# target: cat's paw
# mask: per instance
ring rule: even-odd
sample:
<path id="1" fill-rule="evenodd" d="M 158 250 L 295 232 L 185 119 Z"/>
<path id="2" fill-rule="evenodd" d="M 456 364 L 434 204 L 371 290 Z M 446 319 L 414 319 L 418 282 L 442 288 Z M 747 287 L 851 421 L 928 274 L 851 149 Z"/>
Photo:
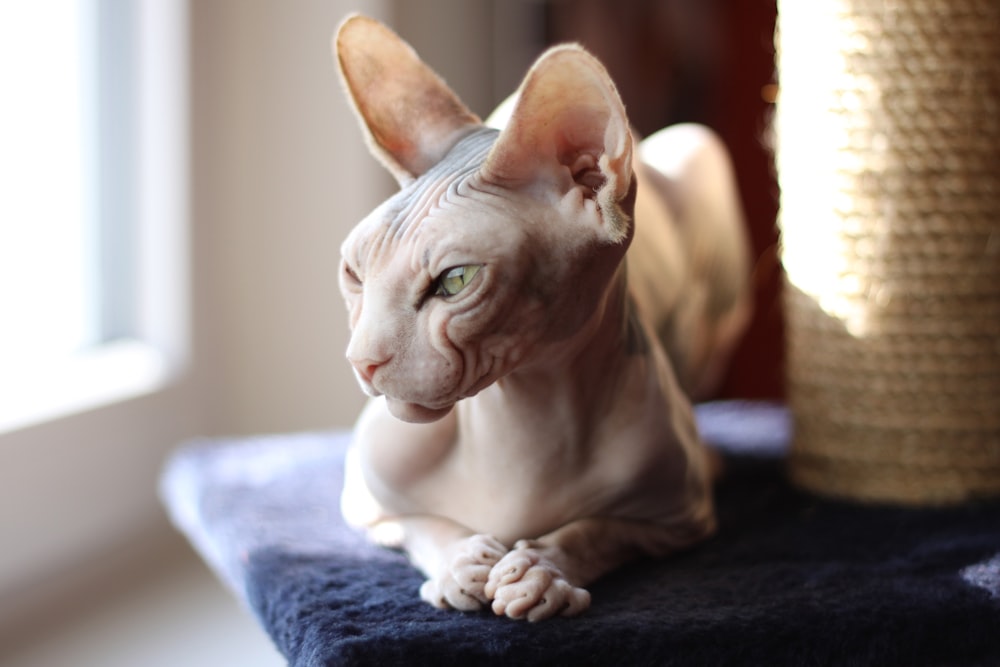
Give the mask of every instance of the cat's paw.
<path id="1" fill-rule="evenodd" d="M 420 590 L 421 599 L 439 608 L 452 608 L 464 611 L 474 611 L 479 609 L 490 601 L 484 590 L 492 570 L 508 551 L 506 547 L 492 536 L 480 534 L 468 537 L 453 545 L 449 564 L 440 575 L 424 582 Z"/>
<path id="2" fill-rule="evenodd" d="M 573 616 L 586 610 L 590 604 L 590 594 L 586 590 L 572 585 L 565 577 L 562 571 L 529 542 L 521 541 L 491 569 L 484 591 L 487 597 L 493 599 L 492 608 L 495 613 L 517 619 L 525 618 L 529 621 L 539 621 L 556 615 Z"/>

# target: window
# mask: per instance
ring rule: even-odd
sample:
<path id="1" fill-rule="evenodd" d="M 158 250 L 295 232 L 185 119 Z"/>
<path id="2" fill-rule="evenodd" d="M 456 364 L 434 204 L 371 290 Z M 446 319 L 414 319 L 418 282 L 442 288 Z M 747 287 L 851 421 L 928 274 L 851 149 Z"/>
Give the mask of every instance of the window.
<path id="1" fill-rule="evenodd" d="M 89 140 L 89 126 L 93 124 L 94 59 L 86 57 L 92 48 L 84 27 L 88 7 L 83 0 L 63 0 L 56 9 L 49 2 L 0 4 L 0 77 L 6 97 L 0 117 L 0 180 L 4 185 L 0 193 L 0 307 L 5 324 L 0 329 L 0 367 L 10 372 L 16 365 L 34 364 L 42 357 L 68 354 L 93 341 L 96 329 L 93 276 L 97 267 L 89 247 L 95 234 L 94 203 L 89 193 L 96 143 Z"/>
<path id="2" fill-rule="evenodd" d="M 147 188 L 151 179 L 164 175 L 163 137 L 143 130 L 160 123 L 155 97 L 171 93 L 142 88 L 151 70 L 165 69 L 155 39 L 139 38 L 144 24 L 149 26 L 151 3 L 126 0 L 49 0 L 0 3 L 0 83 L 5 93 L 0 112 L 0 298 L 0 432 L 154 387 L 167 373 L 162 344 L 179 322 L 143 320 L 142 302 L 166 284 L 154 263 L 141 261 L 152 236 L 163 237 L 162 217 L 151 208 L 165 199 Z M 157 252 L 171 254 L 170 239 Z M 176 212 L 176 206 L 167 205 L 164 213 Z M 141 204 L 140 192 L 151 201 Z M 166 309 L 179 318 L 178 308 Z"/>

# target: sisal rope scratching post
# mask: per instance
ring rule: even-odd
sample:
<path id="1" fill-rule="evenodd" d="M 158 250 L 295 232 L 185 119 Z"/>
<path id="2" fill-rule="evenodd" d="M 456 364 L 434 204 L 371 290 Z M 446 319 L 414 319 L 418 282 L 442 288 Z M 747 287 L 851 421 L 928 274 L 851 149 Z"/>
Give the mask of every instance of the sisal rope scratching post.
<path id="1" fill-rule="evenodd" d="M 788 345 L 788 390 L 796 431 L 789 465 L 791 477 L 800 486 L 819 493 L 863 501 L 939 505 L 1000 493 L 1000 1 L 986 0 L 779 0 L 778 60 L 781 88 L 775 125 L 781 204 L 782 257 L 787 273 L 785 296 Z"/>

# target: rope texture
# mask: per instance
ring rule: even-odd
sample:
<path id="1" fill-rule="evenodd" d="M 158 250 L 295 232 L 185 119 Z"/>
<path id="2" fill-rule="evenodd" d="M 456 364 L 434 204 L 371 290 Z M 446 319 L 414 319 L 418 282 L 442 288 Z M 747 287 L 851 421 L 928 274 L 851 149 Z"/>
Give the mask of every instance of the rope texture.
<path id="1" fill-rule="evenodd" d="M 828 55 L 809 52 L 833 42 L 843 69 L 811 104 L 832 118 L 842 137 L 828 152 L 810 156 L 833 166 L 835 195 L 819 201 L 816 216 L 779 217 L 783 235 L 801 232 L 820 219 L 833 219 L 835 247 L 841 253 L 832 298 L 838 313 L 856 313 L 853 319 L 831 315 L 822 298 L 798 287 L 791 273 L 785 289 L 789 402 L 795 418 L 795 436 L 789 466 L 792 479 L 807 490 L 863 501 L 914 504 L 947 504 L 1000 493 L 1000 1 L 988 0 L 814 0 L 808 7 L 829 13 L 827 40 L 783 39 L 796 30 L 802 0 L 779 0 L 778 65 Z M 805 166 L 786 148 L 812 141 L 808 124 L 781 123 L 781 105 L 796 108 L 794 83 L 783 79 L 775 129 L 779 175 Z"/>

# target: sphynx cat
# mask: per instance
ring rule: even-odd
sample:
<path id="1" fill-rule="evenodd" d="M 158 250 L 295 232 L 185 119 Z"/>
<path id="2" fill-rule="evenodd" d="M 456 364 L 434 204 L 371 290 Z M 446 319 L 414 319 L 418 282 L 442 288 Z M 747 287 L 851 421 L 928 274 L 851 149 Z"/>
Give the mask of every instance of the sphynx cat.
<path id="1" fill-rule="evenodd" d="M 749 315 L 748 256 L 738 200 L 727 155 L 715 135 L 699 126 L 670 127 L 635 146 L 625 110 L 603 65 L 577 45 L 555 47 L 535 62 L 496 130 L 483 124 L 397 34 L 372 19 L 352 15 L 340 27 L 333 42 L 340 73 L 372 151 L 397 179 L 401 189 L 358 224 L 343 243 L 340 282 L 352 333 L 346 355 L 369 402 L 358 420 L 348 458 L 342 508 L 346 520 L 383 545 L 403 549 L 426 576 L 419 595 L 434 606 L 470 611 L 489 606 L 495 614 L 532 621 L 583 612 L 591 604 L 586 585 L 629 560 L 667 555 L 699 542 L 714 531 L 710 461 L 696 431 L 690 400 L 714 385 Z"/>

